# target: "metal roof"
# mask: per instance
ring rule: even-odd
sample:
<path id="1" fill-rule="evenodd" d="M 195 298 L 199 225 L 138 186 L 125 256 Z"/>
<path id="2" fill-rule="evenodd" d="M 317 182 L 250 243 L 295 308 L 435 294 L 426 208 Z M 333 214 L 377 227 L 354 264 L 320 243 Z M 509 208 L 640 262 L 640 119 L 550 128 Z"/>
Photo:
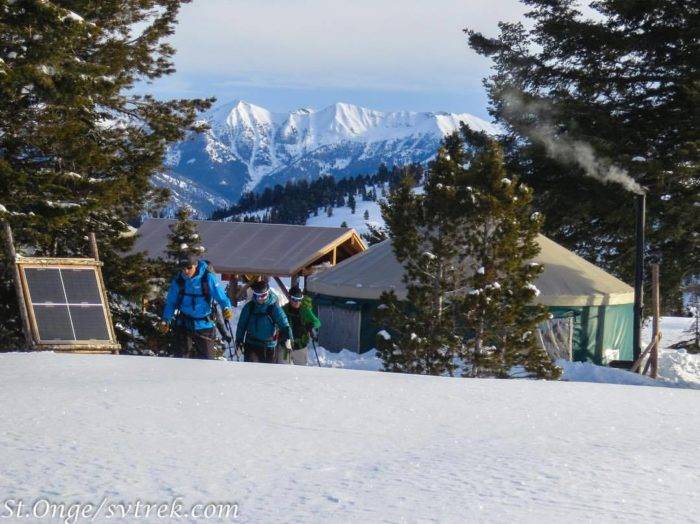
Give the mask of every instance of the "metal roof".
<path id="1" fill-rule="evenodd" d="M 544 266 L 544 270 L 535 283 L 541 293 L 536 302 L 551 306 L 582 306 L 626 304 L 634 302 L 634 290 L 630 286 L 543 235 L 538 235 L 537 241 L 542 251 L 533 259 Z M 405 298 L 407 290 L 403 280 L 404 268 L 395 258 L 390 239 L 369 248 L 365 251 L 346 260 L 334 267 L 312 276 L 307 283 L 307 290 L 321 294 L 349 298 L 377 300 L 383 291 L 393 290 L 399 298 Z"/>
<path id="2" fill-rule="evenodd" d="M 335 247 L 354 237 L 362 250 L 364 246 L 354 229 L 275 224 L 212 221 L 194 221 L 206 251 L 203 257 L 212 263 L 218 273 L 273 275 L 280 276 L 296 274 L 322 256 L 332 251 Z M 170 230 L 169 226 L 177 222 L 172 219 L 147 219 L 138 230 L 138 237 L 131 252 L 146 252 L 150 258 L 165 257 Z"/>

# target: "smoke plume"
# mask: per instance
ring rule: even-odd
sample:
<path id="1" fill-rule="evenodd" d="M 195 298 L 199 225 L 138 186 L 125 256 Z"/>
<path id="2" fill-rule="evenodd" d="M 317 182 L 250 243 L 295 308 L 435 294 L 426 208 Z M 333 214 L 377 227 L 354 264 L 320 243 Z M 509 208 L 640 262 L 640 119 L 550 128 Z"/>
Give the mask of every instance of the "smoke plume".
<path id="1" fill-rule="evenodd" d="M 547 115 L 551 113 L 551 108 L 541 102 L 526 102 L 518 92 L 510 91 L 503 96 L 503 110 L 505 118 L 521 121 L 524 114 L 531 114 L 535 117 L 536 123 L 530 124 L 523 128 L 519 128 L 527 137 L 543 146 L 550 157 L 564 163 L 575 164 L 581 167 L 586 175 L 605 183 L 616 183 L 621 185 L 627 190 L 637 194 L 643 194 L 644 190 L 625 170 L 598 156 L 591 145 L 585 142 L 569 138 L 561 133 L 557 133 L 555 126 L 547 119 Z"/>

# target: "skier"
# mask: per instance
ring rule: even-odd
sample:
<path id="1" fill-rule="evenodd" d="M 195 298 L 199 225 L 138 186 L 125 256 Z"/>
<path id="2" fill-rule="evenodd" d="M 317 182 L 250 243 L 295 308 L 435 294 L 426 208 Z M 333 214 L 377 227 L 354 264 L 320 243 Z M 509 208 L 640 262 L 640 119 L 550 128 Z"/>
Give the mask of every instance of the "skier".
<path id="1" fill-rule="evenodd" d="M 306 365 L 308 357 L 307 348 L 310 338 L 316 341 L 318 338 L 318 330 L 321 326 L 321 322 L 313 311 L 313 305 L 310 297 L 304 296 L 301 290 L 298 286 L 294 286 L 289 290 L 290 298 L 289 302 L 283 308 L 289 320 L 293 335 L 292 350 L 291 358 L 294 364 L 299 365 Z"/>
<path id="2" fill-rule="evenodd" d="M 175 339 L 175 356 L 179 358 L 189 357 L 194 345 L 196 359 L 214 359 L 215 328 L 213 300 L 220 305 L 225 319 L 230 320 L 234 316 L 231 303 L 218 280 L 210 269 L 207 261 L 200 260 L 193 254 L 179 260 L 180 271 L 172 280 L 167 296 L 159 329 L 164 334 L 169 332 L 173 323 Z"/>
<path id="3" fill-rule="evenodd" d="M 271 291 L 267 280 L 262 280 L 253 283 L 251 287 L 254 296 L 243 308 L 239 317 L 236 333 L 236 344 L 238 348 L 243 350 L 245 362 L 253 362 L 276 363 L 279 359 L 279 345 L 291 351 L 291 341 L 292 335 L 288 320 L 283 310 L 279 305 L 277 296 Z"/>

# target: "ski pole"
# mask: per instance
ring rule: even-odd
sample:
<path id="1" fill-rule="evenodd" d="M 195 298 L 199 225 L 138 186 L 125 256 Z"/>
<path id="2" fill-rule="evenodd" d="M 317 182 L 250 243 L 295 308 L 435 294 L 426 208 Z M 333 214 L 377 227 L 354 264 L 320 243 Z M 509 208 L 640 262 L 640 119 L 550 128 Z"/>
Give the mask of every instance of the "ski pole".
<path id="1" fill-rule="evenodd" d="M 229 332 L 230 338 L 229 346 L 229 350 L 231 357 L 231 361 L 233 361 L 234 352 L 233 347 L 235 347 L 236 360 L 240 363 L 240 358 L 238 348 L 235 343 L 235 338 L 229 320 L 225 320 L 225 324 Z"/>
<path id="2" fill-rule="evenodd" d="M 311 337 L 312 344 L 317 360 L 318 366 L 321 367 L 322 367 L 320 361 L 316 345 L 315 341 L 313 337 Z"/>

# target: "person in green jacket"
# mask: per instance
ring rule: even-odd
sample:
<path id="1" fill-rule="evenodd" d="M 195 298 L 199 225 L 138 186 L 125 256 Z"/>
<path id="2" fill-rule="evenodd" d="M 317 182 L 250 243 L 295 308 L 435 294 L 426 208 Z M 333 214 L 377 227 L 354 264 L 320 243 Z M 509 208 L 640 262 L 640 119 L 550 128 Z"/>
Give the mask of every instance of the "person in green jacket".
<path id="1" fill-rule="evenodd" d="M 313 311 L 313 305 L 310 297 L 304 296 L 301 290 L 298 286 L 293 286 L 289 292 L 289 301 L 283 308 L 289 322 L 293 336 L 291 357 L 294 364 L 299 365 L 306 365 L 308 357 L 307 348 L 310 338 L 317 340 L 318 330 L 321 326 L 321 322 Z"/>

